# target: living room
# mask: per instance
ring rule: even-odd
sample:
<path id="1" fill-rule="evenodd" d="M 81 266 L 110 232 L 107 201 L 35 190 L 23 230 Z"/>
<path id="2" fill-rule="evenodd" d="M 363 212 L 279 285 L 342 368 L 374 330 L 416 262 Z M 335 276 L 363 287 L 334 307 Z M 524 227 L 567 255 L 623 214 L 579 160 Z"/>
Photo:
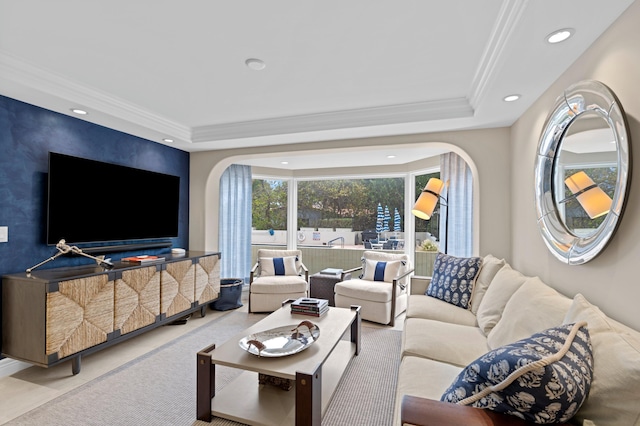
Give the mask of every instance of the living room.
<path id="1" fill-rule="evenodd" d="M 371 147 L 443 147 L 462 156 L 472 168 L 476 195 L 474 213 L 474 255 L 492 254 L 509 260 L 510 264 L 527 275 L 538 276 L 558 291 L 571 297 L 579 292 L 611 317 L 635 329 L 640 329 L 635 300 L 640 296 L 640 291 L 635 284 L 635 262 L 640 252 L 640 228 L 633 222 L 640 209 L 640 201 L 634 189 L 637 179 L 631 175 L 630 191 L 618 229 L 604 251 L 586 265 L 571 266 L 560 262 L 550 253 L 541 237 L 535 210 L 535 194 L 534 167 L 539 139 L 545 120 L 556 98 L 569 86 L 582 80 L 598 80 L 610 87 L 622 104 L 628 121 L 631 141 L 640 137 L 640 100 L 636 76 L 640 70 L 640 53 L 637 48 L 640 37 L 640 3 L 634 2 L 558 77 L 546 83 L 546 88 L 513 124 L 493 127 L 394 134 L 356 138 L 346 136 L 328 141 L 287 143 L 189 152 L 118 130 L 101 126 L 21 101 L 19 88 L 0 85 L 0 192 L 3 201 L 0 211 L 0 226 L 8 226 L 8 243 L 0 243 L 0 275 L 11 274 L 23 271 L 51 255 L 53 248 L 43 243 L 44 228 L 43 209 L 46 187 L 47 156 L 49 151 L 59 151 L 81 156 L 96 156 L 104 160 L 181 176 L 180 222 L 179 236 L 171 240 L 173 247 L 187 247 L 191 250 L 217 251 L 218 245 L 218 182 L 221 174 L 231 164 L 253 157 L 265 156 L 276 158 L 293 151 L 308 154 L 332 152 L 339 156 L 354 155 Z M 96 196 L 117 199 L 117 191 L 96 185 Z M 325 173 L 332 175 L 350 175 L 354 167 L 329 168 Z M 285 172 L 297 177 L 317 177 L 317 171 L 297 170 Z M 50 266 L 65 266 L 82 263 L 78 258 L 57 260 Z M 414 165 L 388 166 L 388 170 L 405 172 Z M 379 167 L 362 167 L 362 172 L 373 171 Z M 636 154 L 631 150 L 631 164 Z"/>

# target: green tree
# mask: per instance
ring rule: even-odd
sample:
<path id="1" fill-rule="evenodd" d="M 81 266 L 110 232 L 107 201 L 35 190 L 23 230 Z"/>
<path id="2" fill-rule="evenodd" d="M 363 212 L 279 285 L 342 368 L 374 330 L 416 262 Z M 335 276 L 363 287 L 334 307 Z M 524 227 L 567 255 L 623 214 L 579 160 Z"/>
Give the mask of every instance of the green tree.
<path id="1" fill-rule="evenodd" d="M 253 196 L 252 209 L 252 226 L 259 230 L 265 230 L 269 229 L 280 230 L 287 230 L 287 181 L 254 179 L 252 183 Z"/>

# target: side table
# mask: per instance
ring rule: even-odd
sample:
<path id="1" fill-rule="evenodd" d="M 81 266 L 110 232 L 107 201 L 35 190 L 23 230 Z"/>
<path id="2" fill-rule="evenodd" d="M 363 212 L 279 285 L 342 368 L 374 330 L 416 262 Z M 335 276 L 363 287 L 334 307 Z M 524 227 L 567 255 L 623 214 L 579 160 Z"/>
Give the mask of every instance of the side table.
<path id="1" fill-rule="evenodd" d="M 334 275 L 322 274 L 319 272 L 309 276 L 310 293 L 310 297 L 316 298 L 327 299 L 330 306 L 335 306 L 334 291 L 334 287 L 336 283 L 341 282 L 341 275 Z M 351 274 L 345 274 L 345 280 L 351 279 Z"/>

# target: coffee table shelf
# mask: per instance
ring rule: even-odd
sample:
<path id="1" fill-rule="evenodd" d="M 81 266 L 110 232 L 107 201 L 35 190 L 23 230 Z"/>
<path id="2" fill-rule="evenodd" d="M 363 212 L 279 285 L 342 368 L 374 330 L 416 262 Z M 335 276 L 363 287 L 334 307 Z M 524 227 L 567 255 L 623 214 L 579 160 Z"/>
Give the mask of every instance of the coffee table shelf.
<path id="1" fill-rule="evenodd" d="M 342 375 L 353 357 L 360 352 L 360 307 L 344 308 L 330 308 L 329 312 L 320 318 L 291 314 L 288 304 L 246 330 L 233 337 L 218 347 L 213 345 L 199 352 L 197 356 L 197 416 L 199 420 L 209 421 L 214 416 L 253 425 L 319 425 Z M 316 342 L 302 352 L 282 358 L 260 358 L 241 349 L 238 344 L 239 339 L 251 334 L 284 325 L 296 324 L 308 319 L 320 327 L 320 336 Z M 215 364 L 246 370 L 215 395 Z M 258 384 L 258 372 L 293 381 L 294 387 L 288 392 L 275 386 Z M 347 331 L 350 331 L 350 339 L 343 339 Z"/>

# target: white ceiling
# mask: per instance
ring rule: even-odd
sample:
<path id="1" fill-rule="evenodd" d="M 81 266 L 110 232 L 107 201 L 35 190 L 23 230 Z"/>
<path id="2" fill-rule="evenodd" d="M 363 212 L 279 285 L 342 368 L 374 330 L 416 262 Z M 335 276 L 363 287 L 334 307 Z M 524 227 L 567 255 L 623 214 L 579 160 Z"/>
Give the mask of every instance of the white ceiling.
<path id="1" fill-rule="evenodd" d="M 73 116 L 69 109 L 79 107 L 90 112 L 83 119 L 162 143 L 163 137 L 176 140 L 171 145 L 188 152 L 439 131 L 506 126 L 511 125 L 552 82 L 634 1 L 628 0 L 609 2 L 598 0 L 406 0 L 399 2 L 376 0 L 323 1 L 265 0 L 226 1 L 214 0 L 140 0 L 124 2 L 73 0 L 0 0 L 0 94 Z M 253 159 L 255 165 L 290 168 L 308 167 L 302 156 L 294 155 L 297 160 L 281 166 L 282 158 Z M 561 44 L 549 45 L 544 37 L 560 28 L 574 28 L 574 36 Z M 358 164 L 385 164 L 386 154 L 372 151 L 370 156 L 359 154 Z M 312 160 L 315 166 L 336 166 L 336 156 L 315 156 Z M 267 64 L 265 70 L 255 71 L 244 65 L 247 58 L 259 58 Z M 426 152 L 406 152 L 409 162 L 433 154 Z M 504 103 L 503 96 L 520 93 L 520 101 Z"/>

